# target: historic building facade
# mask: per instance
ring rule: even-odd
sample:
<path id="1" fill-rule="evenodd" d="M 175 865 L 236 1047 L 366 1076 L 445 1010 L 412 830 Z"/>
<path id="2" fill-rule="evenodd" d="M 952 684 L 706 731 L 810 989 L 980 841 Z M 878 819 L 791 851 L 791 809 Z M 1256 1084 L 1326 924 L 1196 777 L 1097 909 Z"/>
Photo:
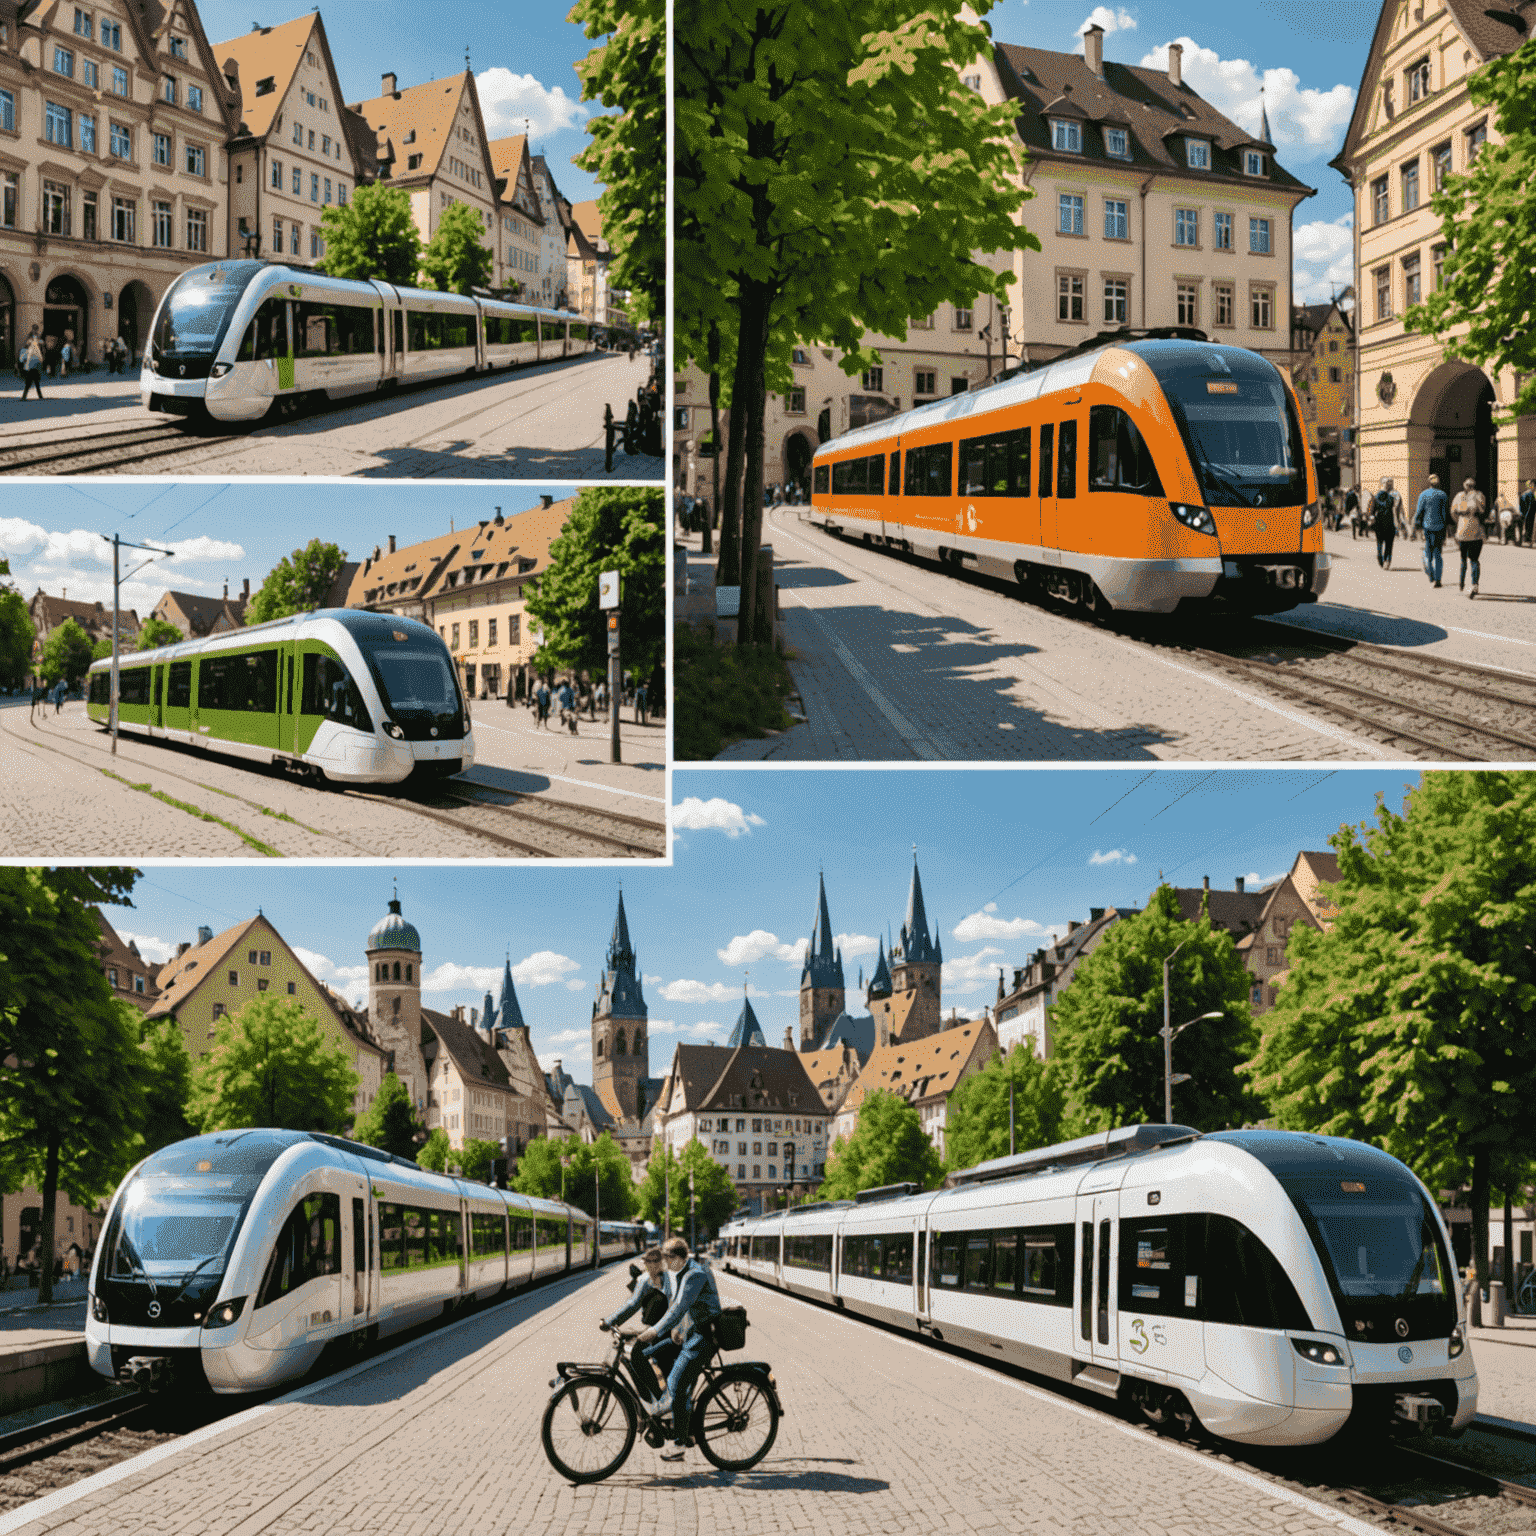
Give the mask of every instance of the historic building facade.
<path id="1" fill-rule="evenodd" d="M 1321 490 L 1354 485 L 1354 433 L 1355 368 L 1352 290 L 1329 303 L 1298 306 L 1293 321 L 1294 358 L 1291 373 L 1301 405 L 1302 422 L 1316 465 Z"/>

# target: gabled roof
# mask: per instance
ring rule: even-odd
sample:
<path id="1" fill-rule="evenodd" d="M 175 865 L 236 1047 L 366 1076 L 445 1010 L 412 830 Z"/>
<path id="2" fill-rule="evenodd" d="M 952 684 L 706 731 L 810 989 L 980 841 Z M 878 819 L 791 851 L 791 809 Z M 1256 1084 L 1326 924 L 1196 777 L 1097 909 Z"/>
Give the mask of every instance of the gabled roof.
<path id="1" fill-rule="evenodd" d="M 97 949 L 103 967 L 116 967 L 121 974 L 141 974 L 145 977 L 146 989 L 144 993 L 134 993 L 130 987 L 119 983 L 118 990 L 138 1001 L 138 1006 L 148 1009 L 158 997 L 159 991 L 156 980 L 156 967 L 143 959 L 134 944 L 125 942 L 98 908 L 94 909 L 101 932 L 101 941 Z"/>
<path id="2" fill-rule="evenodd" d="M 424 1026 L 434 1035 L 441 1050 L 446 1054 L 462 1081 L 486 1088 L 510 1091 L 510 1080 L 506 1066 L 482 1035 L 469 1025 L 450 1015 L 423 1008 L 420 1013 Z M 424 1050 L 424 1055 L 430 1066 L 433 1053 Z M 424 1039 L 423 1046 L 431 1044 Z"/>
<path id="3" fill-rule="evenodd" d="M 173 605 L 185 618 L 191 631 L 189 638 L 197 638 L 211 633 L 222 617 L 233 628 L 241 627 L 245 605 L 244 598 L 215 597 L 171 590 L 166 590 L 156 604 L 156 609 L 165 604 Z"/>
<path id="4" fill-rule="evenodd" d="M 1330 851 L 1302 851 L 1298 856 L 1290 876 L 1304 902 L 1321 925 L 1331 922 L 1337 911 L 1335 904 L 1325 896 L 1319 887 L 1324 883 L 1335 884 L 1341 879 L 1337 855 Z"/>
<path id="5" fill-rule="evenodd" d="M 236 64 L 242 93 L 240 132 L 258 140 L 267 137 L 297 71 L 311 45 L 311 37 L 317 34 L 333 79 L 333 89 L 340 93 L 333 63 L 325 40 L 320 16 L 317 10 L 275 27 L 262 27 L 214 46 L 221 68 L 231 59 Z M 260 81 L 271 77 L 274 88 L 258 95 L 257 88 Z"/>
<path id="6" fill-rule="evenodd" d="M 436 577 L 436 591 L 458 590 L 517 576 L 521 570 L 526 581 L 548 570 L 551 543 L 559 537 L 570 514 L 574 498 L 567 498 L 502 519 L 482 520 L 476 529 L 463 530 L 457 550 L 447 557 Z"/>
<path id="7" fill-rule="evenodd" d="M 28 604 L 35 620 L 44 630 L 50 630 L 72 618 L 94 638 L 99 628 L 105 638 L 111 638 L 112 609 L 101 601 L 83 602 L 50 595 L 39 588 Z M 119 632 L 136 632 L 141 627 L 135 610 L 120 608 L 118 616 Z"/>
<path id="8" fill-rule="evenodd" d="M 467 535 L 462 532 L 450 532 L 389 552 L 377 550 L 356 569 L 346 595 L 345 607 L 363 608 L 373 603 L 387 603 L 405 598 L 420 599 L 435 595 L 450 561 L 456 554 Z"/>
<path id="9" fill-rule="evenodd" d="M 571 222 L 577 227 L 595 252 L 601 253 L 603 237 L 602 222 L 597 201 L 589 200 L 579 203 L 570 205 Z"/>
<path id="10" fill-rule="evenodd" d="M 497 200 L 493 174 L 486 153 L 486 137 L 471 72 L 467 71 L 350 105 L 374 130 L 381 160 L 387 143 L 395 156 L 387 171 L 392 182 L 426 181 L 441 172 L 464 97 L 468 93 L 475 117 L 478 149 L 465 151 L 465 160 L 477 155 L 489 178 L 486 187 L 478 189 L 491 204 Z M 423 158 L 416 170 L 408 170 L 410 156 L 418 154 Z"/>
<path id="11" fill-rule="evenodd" d="M 1237 939 L 1257 927 L 1269 897 L 1269 888 L 1241 892 L 1196 887 L 1192 888 L 1175 888 L 1174 893 L 1178 901 L 1181 919 L 1191 922 L 1199 920 L 1202 904 L 1207 899 L 1212 927 L 1226 930 Z"/>
<path id="12" fill-rule="evenodd" d="M 696 1107 L 706 1112 L 712 1109 L 740 1109 L 747 1113 L 826 1112 L 820 1093 L 809 1078 L 798 1053 L 773 1047 L 742 1045 L 725 1053 L 717 1047 L 677 1047 L 678 1051 L 713 1051 L 717 1065 L 716 1080 Z"/>
<path id="13" fill-rule="evenodd" d="M 171 27 L 173 13 L 178 13 L 207 79 L 207 89 L 215 104 L 227 138 L 237 134 L 239 124 L 236 95 L 228 86 L 202 25 L 195 3 L 191 0 L 139 0 L 138 6 L 124 5 L 122 10 L 132 30 L 139 34 L 145 49 L 144 62 L 149 67 L 158 68 L 160 63 L 159 43 Z M 29 8 L 24 6 L 18 14 L 25 16 Z"/>
<path id="14" fill-rule="evenodd" d="M 728 1060 L 728 1053 L 717 1045 L 680 1044 L 674 1047 L 673 1059 L 663 1083 L 668 1091 L 667 1113 L 671 1114 L 699 1110 L 719 1080 Z"/>
<path id="15" fill-rule="evenodd" d="M 989 1054 L 996 1049 L 996 1034 L 986 1019 L 966 1022 L 913 1042 L 894 1043 L 875 1048 L 842 1103 L 840 1113 L 858 1109 L 870 1093 L 889 1090 L 911 1101 L 951 1092 L 980 1049 Z"/>
<path id="16" fill-rule="evenodd" d="M 495 176 L 506 181 L 501 197 L 502 201 L 517 208 L 540 224 L 545 223 L 545 215 L 533 173 L 526 135 L 516 135 L 489 142 L 487 151 Z M 527 170 L 527 190 L 532 202 L 531 209 L 515 199 L 523 170 Z"/>
<path id="17" fill-rule="evenodd" d="M 867 1060 L 875 1045 L 876 1036 L 873 1016 L 869 1014 L 855 1016 L 843 1011 L 829 1028 L 825 1037 L 820 1043 L 821 1050 L 840 1049 L 844 1042 L 851 1046 L 861 1063 Z"/>

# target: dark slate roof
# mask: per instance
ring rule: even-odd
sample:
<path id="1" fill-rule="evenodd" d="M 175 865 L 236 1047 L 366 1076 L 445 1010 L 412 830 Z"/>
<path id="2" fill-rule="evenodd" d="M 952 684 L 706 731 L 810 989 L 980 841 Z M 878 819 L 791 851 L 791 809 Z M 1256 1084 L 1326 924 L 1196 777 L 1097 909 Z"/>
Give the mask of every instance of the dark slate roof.
<path id="1" fill-rule="evenodd" d="M 1210 177 L 1214 181 L 1253 183 L 1243 172 L 1240 157 L 1243 147 L 1263 148 L 1270 153 L 1273 148 L 1223 115 L 1185 83 L 1175 87 L 1164 71 L 1103 61 L 1103 79 L 1093 74 L 1084 57 L 998 42 L 993 50 L 1004 91 L 1020 106 L 1016 127 L 1032 161 L 1109 162 Z M 1053 150 L 1046 109 L 1065 95 L 1086 116 L 1082 155 Z M 1212 166 L 1208 172 L 1190 172 L 1179 137 L 1187 133 L 1212 141 Z M 1101 124 L 1129 125 L 1129 161 L 1107 157 Z M 1309 193 L 1314 191 L 1282 168 L 1271 153 L 1265 185 Z"/>
<path id="2" fill-rule="evenodd" d="M 866 997 L 871 999 L 888 997 L 892 994 L 893 986 L 884 948 L 882 935 L 878 940 L 879 950 L 877 966 L 868 986 Z"/>
<path id="3" fill-rule="evenodd" d="M 1199 919 L 1203 899 L 1209 897 L 1209 909 L 1212 926 L 1226 931 L 1239 938 L 1259 925 L 1269 894 L 1269 889 L 1239 892 L 1195 887 L 1191 888 L 1175 888 L 1182 919 L 1193 922 Z"/>
<path id="4" fill-rule="evenodd" d="M 508 960 L 504 964 L 504 971 L 499 1001 L 495 1016 L 495 1028 L 500 1029 L 524 1027 L 524 1021 L 517 998 Z"/>
<path id="5" fill-rule="evenodd" d="M 437 1040 L 439 1047 L 448 1054 L 460 1076 L 467 1082 L 484 1082 L 493 1087 L 504 1089 L 510 1088 L 510 1080 L 505 1064 L 476 1029 L 452 1016 L 424 1008 L 420 1011 L 422 1019 Z"/>
<path id="6" fill-rule="evenodd" d="M 1461 30 L 1484 61 L 1513 52 L 1527 40 L 1526 35 L 1490 15 L 1489 11 L 1515 13 L 1516 5 L 1509 3 L 1497 6 L 1486 6 L 1486 0 L 1446 0 L 1447 7 Z"/>
<path id="7" fill-rule="evenodd" d="M 374 926 L 369 935 L 366 948 L 370 950 L 400 950 L 414 952 L 419 955 L 421 950 L 419 935 L 413 925 L 402 918 L 400 901 L 396 898 L 389 902 L 389 913 Z"/>
<path id="8" fill-rule="evenodd" d="M 901 930 L 899 944 L 893 948 L 893 958 L 900 963 L 938 963 L 942 961 L 941 945 L 930 936 L 918 866 L 914 858 L 906 918 Z"/>
<path id="9" fill-rule="evenodd" d="M 630 939 L 622 892 L 619 896 L 615 922 L 607 954 L 607 969 L 598 986 L 592 1014 L 645 1019 L 648 1015 L 641 984 L 636 971 L 636 957 Z"/>
<path id="10" fill-rule="evenodd" d="M 716 1044 L 680 1044 L 675 1047 L 669 1078 L 674 1082 L 674 1090 L 681 1088 L 683 1102 L 671 1106 L 672 1113 L 701 1108 L 723 1072 L 729 1059 L 729 1053 Z"/>
<path id="11" fill-rule="evenodd" d="M 742 1108 L 772 1112 L 791 1110 L 814 1113 L 825 1109 L 817 1088 L 811 1081 L 797 1052 L 770 1047 L 742 1045 L 727 1053 L 714 1049 L 719 1065 L 714 1083 L 696 1107 L 707 1111 L 713 1108 Z M 707 1047 L 692 1047 L 694 1051 L 711 1049 Z"/>
<path id="12" fill-rule="evenodd" d="M 833 1022 L 819 1048 L 824 1049 L 840 1045 L 845 1041 L 850 1044 L 862 1063 L 875 1047 L 875 1022 L 870 1014 L 852 1016 L 845 1011 Z"/>
<path id="13" fill-rule="evenodd" d="M 766 1046 L 766 1041 L 749 998 L 744 998 L 743 1005 L 731 1034 L 726 1043 L 728 1049 L 744 1045 L 751 1046 Z"/>
<path id="14" fill-rule="evenodd" d="M 808 985 L 815 988 L 843 988 L 845 983 L 840 950 L 834 951 L 830 919 L 823 878 L 818 876 L 818 905 L 801 980 L 802 989 Z"/>

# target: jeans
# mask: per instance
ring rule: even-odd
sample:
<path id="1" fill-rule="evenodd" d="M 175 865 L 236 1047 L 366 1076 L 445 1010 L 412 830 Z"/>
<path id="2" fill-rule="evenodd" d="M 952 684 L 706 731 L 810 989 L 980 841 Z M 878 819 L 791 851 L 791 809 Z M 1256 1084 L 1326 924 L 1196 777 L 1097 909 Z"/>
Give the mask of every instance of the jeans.
<path id="1" fill-rule="evenodd" d="M 694 1384 L 713 1351 L 713 1332 L 709 1326 L 689 1331 L 672 1365 L 667 1379 L 667 1389 L 673 1400 L 673 1414 L 676 1442 L 681 1445 L 687 1442 L 691 1409 L 690 1397 Z"/>
<path id="2" fill-rule="evenodd" d="M 658 1398 L 663 1390 L 662 1383 L 674 1364 L 680 1348 L 672 1341 L 669 1335 L 648 1346 L 631 1349 L 631 1363 L 637 1377 L 644 1385 L 647 1393 L 652 1399 Z"/>
<path id="3" fill-rule="evenodd" d="M 1461 559 L 1461 571 L 1459 585 L 1464 589 L 1469 565 L 1470 565 L 1472 585 L 1476 589 L 1480 580 L 1480 555 L 1484 540 L 1466 540 L 1459 544 Z"/>
<path id="4" fill-rule="evenodd" d="M 1430 580 L 1436 583 L 1441 582 L 1443 571 L 1443 547 L 1445 536 L 1445 528 L 1431 529 L 1426 527 L 1423 531 L 1424 535 L 1423 567 Z"/>
<path id="5" fill-rule="evenodd" d="M 1383 565 L 1389 564 L 1391 559 L 1396 535 L 1394 531 L 1377 534 L 1378 556 L 1378 562 Z"/>

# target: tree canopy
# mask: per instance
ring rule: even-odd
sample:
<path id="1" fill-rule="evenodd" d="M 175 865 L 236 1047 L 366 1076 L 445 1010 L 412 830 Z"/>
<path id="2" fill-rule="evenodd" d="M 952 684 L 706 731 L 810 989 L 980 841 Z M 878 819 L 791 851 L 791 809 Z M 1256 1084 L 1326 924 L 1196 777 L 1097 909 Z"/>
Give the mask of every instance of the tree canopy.
<path id="1" fill-rule="evenodd" d="M 179 643 L 185 638 L 180 630 L 170 622 L 151 615 L 142 625 L 137 638 L 135 650 L 142 651 Z"/>
<path id="2" fill-rule="evenodd" d="M 663 494 L 656 488 L 601 487 L 584 490 L 575 499 L 565 528 L 551 546 L 549 567 L 529 585 L 526 609 L 541 631 L 538 666 L 598 670 L 607 668 L 607 614 L 598 607 L 598 583 L 601 572 L 618 569 L 621 583 L 620 629 L 622 662 L 639 677 L 647 676 L 664 656 L 665 562 Z"/>
<path id="3" fill-rule="evenodd" d="M 250 1000 L 235 1015 L 219 1022 L 214 1048 L 197 1063 L 188 1113 L 203 1132 L 256 1126 L 341 1133 L 350 1121 L 358 1078 L 343 1047 L 324 1033 L 319 1022 L 295 1000 L 267 995 Z"/>
<path id="4" fill-rule="evenodd" d="M 419 1127 L 408 1089 L 393 1072 L 385 1073 L 378 1090 L 369 1106 L 357 1120 L 352 1132 L 353 1139 L 400 1157 L 415 1158 L 418 1154 L 417 1136 Z"/>
<path id="5" fill-rule="evenodd" d="M 429 1135 L 415 1156 L 419 1166 L 480 1182 L 489 1182 L 493 1161 L 501 1155 L 501 1147 L 495 1142 L 466 1137 L 461 1148 L 453 1149 L 447 1130 L 437 1126 Z"/>
<path id="6" fill-rule="evenodd" d="M 646 1177 L 638 1187 L 638 1212 L 641 1219 L 664 1229 L 664 1235 L 689 1235 L 689 1178 L 692 1174 L 695 1224 L 698 1235 L 714 1233 L 739 1207 L 739 1195 L 726 1169 L 711 1156 L 700 1139 L 694 1136 L 678 1154 L 667 1145 L 656 1145 L 648 1161 Z M 670 1196 L 670 1225 L 667 1219 L 669 1192 Z"/>
<path id="7" fill-rule="evenodd" d="M 481 214 L 468 203 L 454 202 L 440 214 L 437 231 L 420 255 L 419 266 L 423 284 L 439 290 L 467 294 L 475 287 L 484 287 L 489 283 L 493 266 L 493 252 L 484 242 L 487 234 Z"/>
<path id="8" fill-rule="evenodd" d="M 574 1135 L 559 1139 L 538 1136 L 528 1143 L 520 1159 L 511 1187 L 521 1192 L 549 1199 L 563 1199 L 569 1204 L 601 1219 L 628 1220 L 634 1209 L 634 1186 L 629 1159 L 606 1131 L 592 1144 Z"/>
<path id="9" fill-rule="evenodd" d="M 140 1044 L 145 1066 L 145 1100 L 141 1123 L 141 1154 L 146 1156 L 163 1147 L 196 1134 L 196 1128 L 188 1117 L 187 1108 L 191 1092 L 192 1063 L 181 1029 L 171 1016 L 154 1020 L 140 1020 Z"/>
<path id="10" fill-rule="evenodd" d="M 911 1181 L 926 1189 L 938 1186 L 944 1171 L 939 1155 L 924 1130 L 917 1110 L 906 1100 L 884 1089 L 869 1094 L 861 1105 L 855 1130 L 846 1141 L 840 1137 L 829 1152 L 825 1178 L 818 1199 L 852 1199 L 860 1190 Z"/>
<path id="11" fill-rule="evenodd" d="M 403 189 L 376 183 L 357 186 L 347 207 L 325 207 L 320 223 L 327 250 L 319 268 L 335 277 L 364 280 L 377 278 L 397 285 L 414 285 L 421 256 L 421 240 L 411 212 L 410 195 Z"/>
<path id="12" fill-rule="evenodd" d="M 1470 1181 L 1478 1277 L 1486 1281 L 1487 1225 L 1491 1184 L 1524 1180 L 1536 1149 L 1536 1040 L 1529 1023 L 1536 1006 L 1536 880 L 1530 853 L 1536 833 L 1536 773 L 1507 771 L 1426 773 L 1395 814 L 1379 796 L 1375 826 L 1343 827 L 1331 840 L 1339 856 L 1340 882 L 1330 889 L 1337 913 L 1326 932 L 1298 926 L 1288 943 L 1288 972 L 1263 1026 L 1251 1072 L 1277 1126 L 1369 1140 L 1403 1160 L 1435 1191 Z"/>
<path id="13" fill-rule="evenodd" d="M 73 687 L 85 676 L 94 657 L 93 645 L 87 632 L 71 617 L 50 631 L 43 645 L 39 669 L 43 677 L 50 683 L 62 678 Z"/>
<path id="14" fill-rule="evenodd" d="M 1035 1055 L 1029 1043 L 1018 1044 L 1006 1055 L 1000 1052 L 980 1071 L 960 1081 L 948 1101 L 945 1135 L 946 1167 L 952 1170 L 970 1168 L 986 1160 L 1049 1145 L 1060 1139 L 1063 1102 L 1056 1071 Z M 1010 1149 L 1010 1080 L 1013 1086 L 1013 1143 Z"/>
<path id="15" fill-rule="evenodd" d="M 308 612 L 323 605 L 345 563 L 346 555 L 337 545 L 314 538 L 305 546 L 282 558 L 268 574 L 246 609 L 246 624 L 257 624 L 293 614 Z"/>
<path id="16" fill-rule="evenodd" d="M 1446 249 L 1443 272 L 1439 284 L 1403 316 L 1406 328 L 1444 340 L 1444 356 L 1464 359 L 1491 370 L 1514 369 L 1519 392 L 1508 408 L 1511 417 L 1536 413 L 1536 341 L 1531 274 L 1536 265 L 1536 46 L 1535 38 L 1508 55 L 1490 61 L 1467 78 L 1468 96 L 1476 106 L 1490 108 L 1499 143 L 1489 136 L 1466 173 L 1448 175 L 1430 203 L 1440 220 Z"/>
<path id="17" fill-rule="evenodd" d="M 14 587 L 0 582 L 0 686 L 15 687 L 21 683 L 29 668 L 35 631 L 25 599 Z"/>

